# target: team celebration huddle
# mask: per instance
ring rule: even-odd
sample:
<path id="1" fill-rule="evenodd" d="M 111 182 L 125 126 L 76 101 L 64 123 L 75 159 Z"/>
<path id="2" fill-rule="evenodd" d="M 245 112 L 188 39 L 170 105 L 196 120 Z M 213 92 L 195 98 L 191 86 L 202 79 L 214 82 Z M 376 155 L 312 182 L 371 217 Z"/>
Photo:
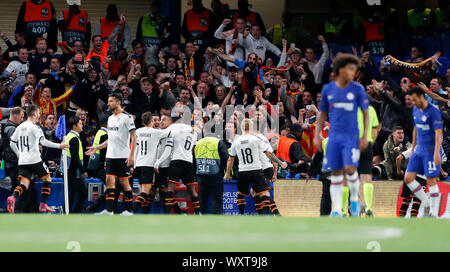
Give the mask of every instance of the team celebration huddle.
<path id="1" fill-rule="evenodd" d="M 325 1 L 330 5 L 319 14 L 312 6 L 299 6 L 298 1 L 287 0 L 279 13 L 270 1 L 220 1 L 147 1 L 139 7 L 129 1 L 106 5 L 100 10 L 78 0 L 56 3 L 49 0 L 25 0 L 19 8 L 15 29 L 0 31 L 0 36 L 7 47 L 0 55 L 0 211 L 11 213 L 86 213 L 97 215 L 176 214 L 237 214 L 241 215 L 282 216 L 280 220 L 308 212 L 314 201 L 314 214 L 329 217 L 445 217 L 450 185 L 445 182 L 450 172 L 450 5 L 448 1 L 433 1 L 433 8 L 418 0 L 414 7 L 390 1 L 360 1 L 349 7 L 347 1 Z M 15 45 L 7 38 L 14 34 Z M 304 9 L 315 16 L 304 16 Z"/>

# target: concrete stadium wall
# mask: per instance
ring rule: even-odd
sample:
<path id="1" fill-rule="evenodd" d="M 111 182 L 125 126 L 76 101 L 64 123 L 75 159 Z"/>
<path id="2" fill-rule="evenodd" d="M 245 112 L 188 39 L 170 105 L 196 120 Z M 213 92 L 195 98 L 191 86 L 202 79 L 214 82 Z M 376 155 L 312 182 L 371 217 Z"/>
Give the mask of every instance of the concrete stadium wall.
<path id="1" fill-rule="evenodd" d="M 317 180 L 311 180 L 307 185 L 305 180 L 279 180 L 274 183 L 274 197 L 281 214 L 285 216 L 318 217 L 320 209 L 320 202 L 322 191 L 322 183 Z M 396 209 L 398 193 L 403 181 L 373 181 L 374 187 L 373 210 L 375 217 L 396 217 Z M 360 190 L 360 196 L 362 201 L 365 201 L 361 185 Z"/>

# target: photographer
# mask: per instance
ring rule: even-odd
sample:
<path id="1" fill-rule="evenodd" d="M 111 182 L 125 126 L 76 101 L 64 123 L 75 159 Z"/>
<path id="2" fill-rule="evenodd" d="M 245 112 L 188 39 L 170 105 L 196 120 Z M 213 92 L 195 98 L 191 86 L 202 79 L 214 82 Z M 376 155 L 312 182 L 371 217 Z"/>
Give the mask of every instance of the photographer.
<path id="1" fill-rule="evenodd" d="M 399 126 L 395 126 L 392 133 L 388 138 L 388 140 L 384 143 L 383 147 L 383 151 L 385 159 L 384 166 L 386 170 L 388 180 L 399 179 L 403 179 L 404 172 L 406 169 L 407 163 L 407 159 L 401 163 L 401 168 L 400 165 L 397 165 L 398 156 L 404 152 L 411 147 L 410 141 L 403 145 L 405 133 L 404 132 L 403 127 Z"/>

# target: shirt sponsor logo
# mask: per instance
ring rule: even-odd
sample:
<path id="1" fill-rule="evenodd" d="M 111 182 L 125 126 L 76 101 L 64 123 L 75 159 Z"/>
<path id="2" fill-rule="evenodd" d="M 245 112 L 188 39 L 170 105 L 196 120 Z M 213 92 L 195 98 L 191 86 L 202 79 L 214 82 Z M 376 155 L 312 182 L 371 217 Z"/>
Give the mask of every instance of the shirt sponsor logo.
<path id="1" fill-rule="evenodd" d="M 107 127 L 108 131 L 118 131 L 119 129 L 119 127 L 108 127 L 108 129 Z"/>
<path id="2" fill-rule="evenodd" d="M 417 128 L 419 128 L 423 130 L 430 130 L 430 128 L 428 124 L 416 124 Z"/>
<path id="3" fill-rule="evenodd" d="M 338 103 L 334 103 L 334 107 L 337 108 L 344 109 L 346 111 L 353 111 L 354 107 L 354 104 L 352 103 L 340 102 Z"/>

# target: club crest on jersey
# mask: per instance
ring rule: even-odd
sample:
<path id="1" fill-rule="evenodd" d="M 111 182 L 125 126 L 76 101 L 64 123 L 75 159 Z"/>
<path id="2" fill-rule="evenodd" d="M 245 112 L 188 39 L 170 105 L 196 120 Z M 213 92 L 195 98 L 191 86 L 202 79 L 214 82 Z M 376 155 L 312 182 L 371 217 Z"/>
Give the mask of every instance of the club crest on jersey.
<path id="1" fill-rule="evenodd" d="M 355 97 L 353 93 L 347 93 L 347 96 L 346 96 L 348 100 L 353 100 Z"/>
<path id="2" fill-rule="evenodd" d="M 427 118 L 425 115 L 423 116 L 422 117 L 422 121 L 425 122 L 426 122 Z"/>

